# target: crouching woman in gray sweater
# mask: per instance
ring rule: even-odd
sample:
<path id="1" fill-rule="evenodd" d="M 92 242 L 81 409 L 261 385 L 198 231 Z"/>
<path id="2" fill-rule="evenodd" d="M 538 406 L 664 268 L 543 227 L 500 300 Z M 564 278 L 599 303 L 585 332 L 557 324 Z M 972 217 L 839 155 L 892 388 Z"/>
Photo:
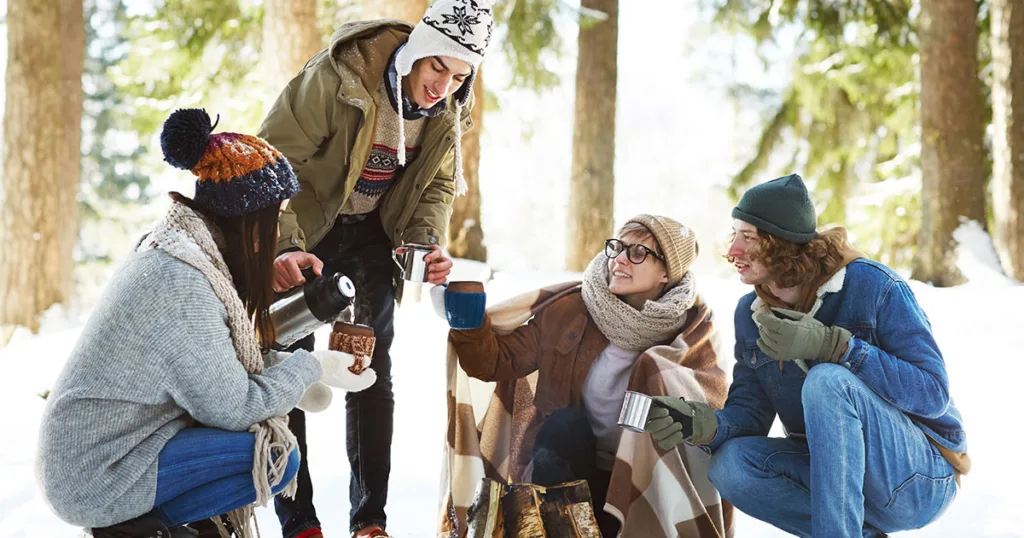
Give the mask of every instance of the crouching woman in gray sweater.
<path id="1" fill-rule="evenodd" d="M 267 309 L 273 300 L 272 279 L 279 210 L 300 189 L 293 170 L 279 152 L 257 137 L 233 133 L 211 134 L 213 126 L 204 110 L 175 111 L 165 124 L 160 140 L 168 163 L 197 175 L 195 199 L 173 193 L 171 210 L 142 241 L 110 283 L 51 392 L 41 426 L 36 471 L 43 494 L 53 511 L 66 522 L 90 528 L 95 538 L 195 536 L 184 524 L 231 512 L 230 523 L 238 537 L 248 535 L 252 503 L 263 504 L 279 492 L 292 493 L 300 455 L 285 416 L 323 373 L 320 361 L 343 362 L 342 354 L 330 351 L 279 353 L 268 350 L 275 337 Z M 374 383 L 372 368 L 349 378 L 346 388 L 357 391 Z"/>

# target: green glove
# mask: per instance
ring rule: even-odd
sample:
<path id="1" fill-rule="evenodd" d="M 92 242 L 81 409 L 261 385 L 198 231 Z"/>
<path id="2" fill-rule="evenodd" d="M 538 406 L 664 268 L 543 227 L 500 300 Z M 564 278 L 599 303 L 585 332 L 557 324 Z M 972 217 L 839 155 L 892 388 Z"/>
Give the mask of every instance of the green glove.
<path id="1" fill-rule="evenodd" d="M 645 428 L 663 450 L 669 450 L 679 444 L 685 442 L 692 445 L 711 440 L 717 431 L 717 419 L 712 409 L 706 404 L 698 402 L 690 402 L 683 399 L 669 396 L 657 396 L 652 403 Z"/>
<path id="2" fill-rule="evenodd" d="M 754 315 L 759 325 L 759 337 L 757 344 L 762 351 L 774 359 L 782 361 L 811 360 L 838 363 L 846 351 L 847 344 L 852 335 L 849 331 L 841 327 L 824 325 L 809 314 L 778 308 L 771 308 L 772 313 L 759 312 Z"/>

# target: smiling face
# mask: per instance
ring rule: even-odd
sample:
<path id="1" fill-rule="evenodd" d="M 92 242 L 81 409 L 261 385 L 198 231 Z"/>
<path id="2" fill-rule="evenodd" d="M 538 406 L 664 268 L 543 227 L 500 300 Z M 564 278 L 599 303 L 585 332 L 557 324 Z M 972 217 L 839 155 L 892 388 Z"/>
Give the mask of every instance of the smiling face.
<path id="1" fill-rule="evenodd" d="M 403 78 L 403 91 L 405 96 L 421 108 L 428 109 L 457 91 L 472 73 L 472 67 L 467 63 L 461 60 L 449 57 L 434 56 L 421 59 L 414 63 L 412 70 L 409 75 Z"/>
<path id="2" fill-rule="evenodd" d="M 750 285 L 760 285 L 768 282 L 769 273 L 766 266 L 754 257 L 755 249 L 760 240 L 757 227 L 735 218 L 733 226 L 733 238 L 726 255 L 729 260 L 735 267 L 742 283 Z"/>
<path id="3" fill-rule="evenodd" d="M 668 281 L 667 269 L 664 263 L 649 253 L 641 263 L 635 263 L 630 260 L 626 248 L 614 258 L 608 259 L 609 279 L 609 290 L 625 302 L 640 310 L 647 300 L 657 299 L 663 292 Z M 660 255 L 658 246 L 652 235 L 641 227 L 642 231 L 623 230 L 616 238 L 626 245 L 641 244 Z"/>

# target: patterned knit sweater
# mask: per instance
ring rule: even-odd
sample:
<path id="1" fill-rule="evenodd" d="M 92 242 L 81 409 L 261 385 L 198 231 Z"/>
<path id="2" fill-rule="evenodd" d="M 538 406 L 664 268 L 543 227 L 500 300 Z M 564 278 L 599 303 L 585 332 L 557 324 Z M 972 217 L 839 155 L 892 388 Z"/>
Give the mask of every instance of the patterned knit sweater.
<path id="1" fill-rule="evenodd" d="M 383 77 L 374 94 L 374 100 L 376 104 L 376 123 L 373 146 L 366 164 L 354 189 L 341 210 L 341 214 L 348 215 L 366 214 L 374 210 L 385 193 L 397 179 L 398 165 L 397 149 L 399 137 L 399 120 L 405 123 L 407 165 L 415 158 L 422 142 L 423 128 L 426 122 L 424 118 L 413 120 L 402 120 L 392 105 L 386 93 Z"/>

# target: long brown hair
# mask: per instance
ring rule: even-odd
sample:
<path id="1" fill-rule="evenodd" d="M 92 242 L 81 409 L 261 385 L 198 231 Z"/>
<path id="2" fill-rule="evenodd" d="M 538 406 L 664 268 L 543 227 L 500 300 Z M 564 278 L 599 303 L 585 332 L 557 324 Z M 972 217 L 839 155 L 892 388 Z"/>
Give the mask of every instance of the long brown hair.
<path id="1" fill-rule="evenodd" d="M 262 350 L 269 350 L 276 336 L 269 314 L 269 308 L 274 300 L 273 275 L 278 226 L 279 207 L 274 205 L 237 217 L 225 217 L 212 214 L 206 211 L 193 200 L 176 192 L 170 192 L 170 198 L 204 215 L 217 226 L 225 240 L 221 253 L 231 274 L 235 288 L 253 322 Z"/>
<path id="2" fill-rule="evenodd" d="M 845 250 L 849 247 L 846 230 L 840 226 L 822 232 L 807 244 L 800 244 L 777 237 L 762 229 L 758 229 L 759 242 L 750 251 L 751 258 L 760 261 L 766 268 L 777 286 L 785 289 L 814 281 L 819 278 L 833 273 L 842 265 Z M 726 254 L 726 259 L 733 263 L 733 259 Z"/>

